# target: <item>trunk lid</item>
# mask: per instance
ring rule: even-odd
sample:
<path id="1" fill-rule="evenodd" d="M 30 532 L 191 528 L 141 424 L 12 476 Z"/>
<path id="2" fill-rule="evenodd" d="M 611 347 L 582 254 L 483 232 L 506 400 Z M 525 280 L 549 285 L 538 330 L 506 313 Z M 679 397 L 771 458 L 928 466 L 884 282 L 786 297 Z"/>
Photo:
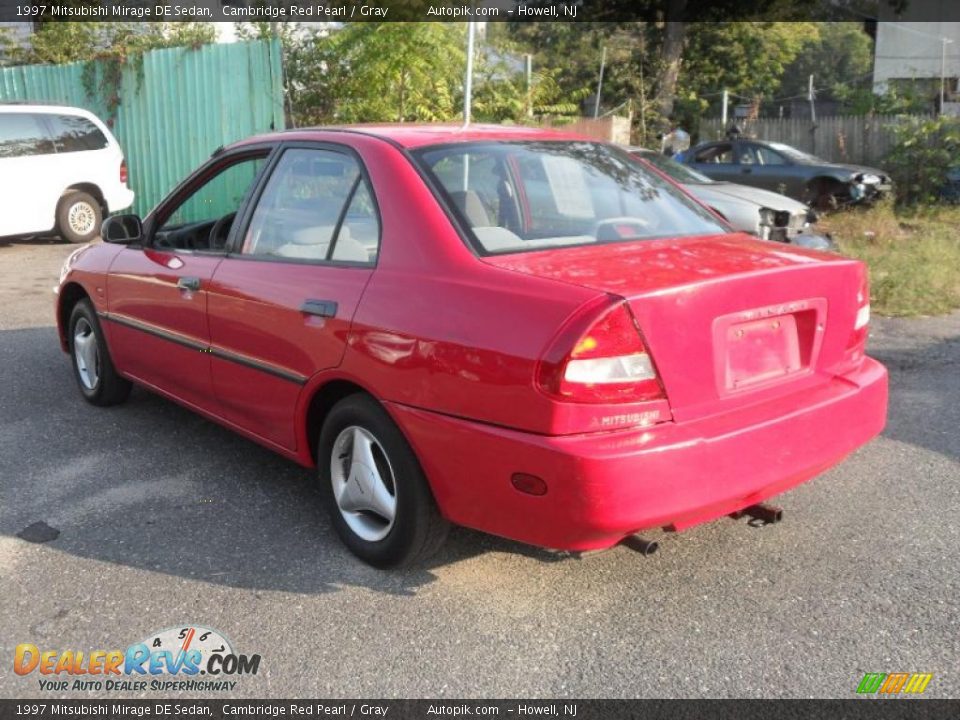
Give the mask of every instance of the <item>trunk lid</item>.
<path id="1" fill-rule="evenodd" d="M 730 234 L 706 237 L 605 244 L 487 257 L 485 261 L 503 268 L 580 285 L 626 298 L 639 324 L 646 345 L 664 385 L 675 419 L 681 421 L 725 411 L 828 382 L 849 362 L 848 347 L 859 307 L 857 298 L 865 273 L 862 263 L 838 256 L 754 239 L 746 235 Z"/>

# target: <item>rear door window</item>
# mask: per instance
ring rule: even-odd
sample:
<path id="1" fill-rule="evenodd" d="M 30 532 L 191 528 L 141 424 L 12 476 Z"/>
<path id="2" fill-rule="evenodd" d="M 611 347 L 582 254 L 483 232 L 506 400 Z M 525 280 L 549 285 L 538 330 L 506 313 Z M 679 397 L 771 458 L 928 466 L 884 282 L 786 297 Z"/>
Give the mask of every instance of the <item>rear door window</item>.
<path id="1" fill-rule="evenodd" d="M 41 117 L 35 114 L 27 113 L 0 113 L 0 158 L 18 157 L 44 154 L 53 152 L 53 146 Z"/>
<path id="2" fill-rule="evenodd" d="M 727 143 L 720 144 L 709 146 L 698 151 L 694 157 L 694 161 L 698 163 L 731 164 L 735 162 L 734 154 L 732 145 Z"/>
<path id="3" fill-rule="evenodd" d="M 753 149 L 759 163 L 766 166 L 773 165 L 784 165 L 788 163 L 783 156 L 767 147 L 754 144 Z"/>
<path id="4" fill-rule="evenodd" d="M 93 122 L 86 118 L 72 115 L 50 115 L 49 119 L 52 127 L 54 144 L 58 153 L 98 150 L 107 147 L 108 143 L 106 136 Z"/>

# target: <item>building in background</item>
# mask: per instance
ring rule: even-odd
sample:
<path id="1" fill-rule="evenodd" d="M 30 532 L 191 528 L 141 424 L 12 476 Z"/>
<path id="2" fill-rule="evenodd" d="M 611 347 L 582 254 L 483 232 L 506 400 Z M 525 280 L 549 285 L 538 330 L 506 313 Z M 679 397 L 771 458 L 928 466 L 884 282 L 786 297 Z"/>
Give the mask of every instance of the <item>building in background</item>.
<path id="1" fill-rule="evenodd" d="M 960 75 L 960 22 L 911 22 L 910 17 L 937 17 L 939 8 L 945 7 L 944 0 L 911 0 L 904 13 L 894 16 L 889 9 L 882 10 L 877 24 L 873 81 L 875 93 L 881 93 L 902 88 L 908 83 L 938 104 L 942 77 L 944 82 L 945 98 L 944 111 L 957 114 L 960 107 L 957 82 Z"/>

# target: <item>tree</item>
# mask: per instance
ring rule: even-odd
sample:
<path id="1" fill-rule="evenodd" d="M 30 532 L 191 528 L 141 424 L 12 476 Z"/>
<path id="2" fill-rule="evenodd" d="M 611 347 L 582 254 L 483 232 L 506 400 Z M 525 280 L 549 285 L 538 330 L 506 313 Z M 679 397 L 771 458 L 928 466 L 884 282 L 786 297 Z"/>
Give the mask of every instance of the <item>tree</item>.
<path id="1" fill-rule="evenodd" d="M 526 50 L 508 34 L 500 31 L 501 25 L 490 24 L 487 29 L 485 39 L 475 58 L 472 115 L 477 121 L 522 123 L 539 116 L 579 116 L 579 101 L 585 97 L 585 92 L 564 90 L 559 79 L 561 69 L 542 66 L 532 57 L 529 85 L 526 70 Z"/>
<path id="2" fill-rule="evenodd" d="M 129 57 L 155 48 L 185 46 L 197 46 L 214 41 L 217 35 L 211 23 L 184 22 L 138 23 L 92 22 L 46 22 L 31 36 L 29 45 L 10 49 L 9 56 L 12 64 L 59 64 L 111 58 L 124 61 Z"/>
<path id="3" fill-rule="evenodd" d="M 0 26 L 0 66 L 7 65 L 10 61 L 10 55 L 13 50 L 14 52 L 15 45 L 12 33 L 10 29 L 5 27 Z"/>
<path id="4" fill-rule="evenodd" d="M 294 58 L 296 81 L 302 85 L 297 105 L 306 121 L 367 122 L 442 121 L 457 117 L 465 63 L 464 25 L 439 23 L 349 23 L 326 36 L 316 35 L 299 49 Z"/>
<path id="5" fill-rule="evenodd" d="M 654 106 L 659 115 L 661 131 L 666 132 L 669 119 L 673 114 L 674 106 L 686 38 L 687 23 L 675 19 L 664 22 L 663 37 L 659 58 L 659 68 L 654 99 Z M 683 16 L 686 6 L 685 0 L 677 0 L 668 11 L 668 17 L 674 18 Z"/>
<path id="6" fill-rule="evenodd" d="M 867 100 L 867 106 L 872 95 L 873 42 L 864 30 L 861 23 L 851 22 L 817 22 L 817 32 L 804 45 L 794 60 L 785 68 L 780 93 L 785 96 L 806 95 L 809 75 L 814 75 L 818 97 L 836 100 L 846 103 L 863 105 L 863 100 Z"/>
<path id="7" fill-rule="evenodd" d="M 889 168 L 894 179 L 898 202 L 905 204 L 932 204 L 941 197 L 947 184 L 948 173 L 956 170 L 958 156 L 960 152 L 960 119 L 948 115 L 930 119 L 922 118 L 910 118 L 894 127 L 896 143 L 886 159 L 885 167 Z"/>
<path id="8" fill-rule="evenodd" d="M 799 55 L 808 44 L 818 38 L 817 23 L 791 22 L 736 22 L 732 23 L 694 23 L 690 25 L 681 84 L 684 91 L 701 97 L 708 94 L 717 94 L 723 89 L 744 97 L 759 97 L 772 95 L 778 91 L 785 70 Z"/>
<path id="9" fill-rule="evenodd" d="M 513 22 L 506 25 L 519 53 L 532 53 L 534 69 L 552 76 L 561 96 L 568 102 L 579 103 L 596 93 L 602 56 L 606 48 L 606 60 L 601 101 L 601 112 L 609 110 L 625 103 L 630 99 L 645 97 L 649 90 L 653 66 L 646 56 L 648 24 L 640 22 L 627 23 L 595 22 L 557 23 L 551 22 Z M 593 112 L 592 104 L 586 111 Z"/>

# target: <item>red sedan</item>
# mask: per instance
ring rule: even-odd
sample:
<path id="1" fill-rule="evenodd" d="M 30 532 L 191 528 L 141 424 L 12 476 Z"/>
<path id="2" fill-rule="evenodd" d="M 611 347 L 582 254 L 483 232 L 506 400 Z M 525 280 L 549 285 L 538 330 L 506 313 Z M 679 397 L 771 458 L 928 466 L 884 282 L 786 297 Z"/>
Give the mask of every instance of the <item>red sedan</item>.
<path id="1" fill-rule="evenodd" d="M 667 180 L 632 161 L 621 149 L 577 136 L 522 128 L 399 127 L 297 130 L 255 137 L 218 152 L 143 219 L 121 215 L 104 223 L 104 243 L 77 250 L 63 268 L 56 309 L 60 339 L 84 398 L 99 406 L 122 402 L 136 382 L 319 472 L 320 490 L 341 539 L 360 558 L 380 567 L 416 562 L 438 547 L 450 522 L 540 546 L 578 551 L 608 547 L 649 528 L 679 529 L 745 510 L 763 516 L 761 502 L 822 472 L 882 431 L 887 411 L 887 371 L 864 353 L 870 315 L 863 264 L 837 256 L 765 242 L 735 232 Z"/>

